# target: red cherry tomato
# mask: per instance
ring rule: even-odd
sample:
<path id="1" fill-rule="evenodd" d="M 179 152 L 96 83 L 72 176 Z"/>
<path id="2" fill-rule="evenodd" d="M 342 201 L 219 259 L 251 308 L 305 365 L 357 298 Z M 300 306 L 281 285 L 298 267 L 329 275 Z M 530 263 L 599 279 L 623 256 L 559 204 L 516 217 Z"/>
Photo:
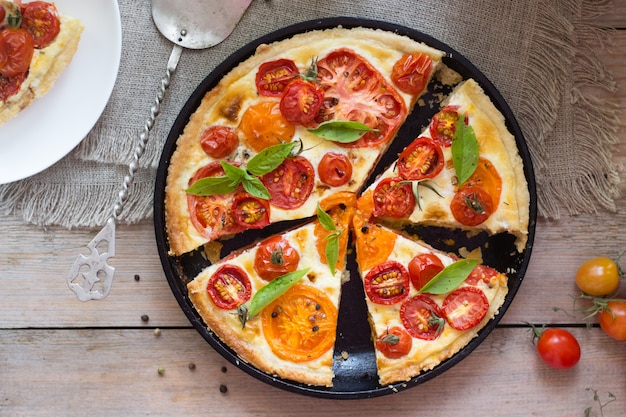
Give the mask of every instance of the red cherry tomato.
<path id="1" fill-rule="evenodd" d="M 260 229 L 270 224 L 270 209 L 268 201 L 266 200 L 255 197 L 245 192 L 242 192 L 235 196 L 232 206 L 233 215 L 237 224 L 248 229 Z"/>
<path id="2" fill-rule="evenodd" d="M 324 102 L 315 121 L 319 123 L 330 120 L 342 120 L 362 122 L 374 130 L 366 134 L 357 141 L 343 145 L 347 147 L 375 147 L 385 143 L 392 138 L 407 114 L 407 109 L 400 95 L 368 61 L 349 49 L 343 48 L 334 51 L 317 62 L 318 79 L 324 89 Z"/>
<path id="3" fill-rule="evenodd" d="M 626 300 L 621 300 L 619 301 L 609 301 L 607 304 L 607 309 L 602 310 L 599 315 L 599 322 L 601 327 L 605 333 L 614 339 L 621 341 L 626 340 Z"/>
<path id="4" fill-rule="evenodd" d="M 10 77 L 18 76 L 28 71 L 34 52 L 33 37 L 25 30 L 20 28 L 18 29 L 5 29 L 0 32 L 0 74 Z"/>
<path id="5" fill-rule="evenodd" d="M 402 264 L 395 261 L 388 261 L 376 266 L 368 272 L 364 279 L 365 292 L 372 303 L 387 305 L 398 303 L 407 297 L 409 293 L 409 278 L 408 273 Z"/>
<path id="6" fill-rule="evenodd" d="M 419 294 L 403 302 L 400 311 L 400 315 L 403 325 L 413 337 L 425 340 L 436 340 L 444 330 L 445 322 L 441 308 L 429 297 L 423 294 Z"/>
<path id="7" fill-rule="evenodd" d="M 414 209 L 416 202 L 414 193 L 410 184 L 406 183 L 400 178 L 386 178 L 379 182 L 376 187 L 373 194 L 374 208 L 374 216 L 379 217 L 384 217 L 401 218 L 410 214 Z"/>
<path id="8" fill-rule="evenodd" d="M 44 48 L 52 43 L 55 39 L 60 31 L 60 19 L 58 11 L 54 4 L 42 1 L 34 1 L 23 4 L 21 8 L 22 12 L 22 22 L 21 27 L 30 33 L 34 41 L 34 47 L 39 49 Z"/>
<path id="9" fill-rule="evenodd" d="M 13 95 L 18 92 L 25 78 L 27 73 L 21 73 L 17 75 L 10 77 L 0 74 L 0 101 L 7 101 L 9 97 Z"/>
<path id="10" fill-rule="evenodd" d="M 251 296 L 251 284 L 248 276 L 242 268 L 234 265 L 225 264 L 216 270 L 209 279 L 207 286 L 208 295 L 216 306 L 222 309 L 231 310 L 248 301 Z"/>
<path id="11" fill-rule="evenodd" d="M 187 193 L 187 202 L 191 221 L 196 230 L 204 236 L 210 239 L 214 239 L 227 234 L 237 233 L 246 229 L 236 222 L 232 212 L 233 195 L 222 195 L 198 196 Z M 199 169 L 190 181 L 189 186 L 201 178 L 209 177 L 224 176 L 225 174 L 218 160 Z"/>
<path id="12" fill-rule="evenodd" d="M 200 138 L 200 144 L 205 153 L 210 156 L 217 159 L 226 157 L 233 152 L 239 143 L 239 139 L 236 130 L 230 127 L 217 125 L 213 125 L 203 131 Z"/>
<path id="13" fill-rule="evenodd" d="M 389 329 L 376 340 L 376 348 L 386 357 L 392 359 L 397 359 L 407 355 L 410 351 L 412 347 L 412 337 L 403 328 L 396 326 Z"/>
<path id="14" fill-rule="evenodd" d="M 264 175 L 261 179 L 271 196 L 270 203 L 275 206 L 286 209 L 291 209 L 299 207 L 308 199 L 313 189 L 315 180 L 313 167 L 307 159 L 301 156 L 293 158 L 288 158 L 277 168 L 271 172 Z"/>
<path id="15" fill-rule="evenodd" d="M 258 275 L 264 280 L 269 281 L 285 274 L 296 270 L 300 260 L 300 256 L 297 250 L 286 240 L 279 236 L 274 236 L 262 242 L 259 246 L 255 255 L 254 268 Z"/>
<path id="16" fill-rule="evenodd" d="M 431 139 L 426 137 L 419 137 L 403 150 L 398 159 L 398 172 L 401 177 L 408 180 L 420 180 L 434 177 L 443 169 L 444 163 L 444 159 L 443 152 L 440 146 Z"/>
<path id="17" fill-rule="evenodd" d="M 418 254 L 409 262 L 408 269 L 411 282 L 415 288 L 418 291 L 437 274 L 444 269 L 444 266 L 440 259 L 435 255 L 431 253 Z"/>
<path id="18" fill-rule="evenodd" d="M 415 54 L 405 54 L 395 63 L 392 69 L 391 79 L 399 89 L 409 94 L 418 95 L 423 91 L 430 76 L 432 65 L 432 60 L 428 55 L 421 53 Z"/>
<path id="19" fill-rule="evenodd" d="M 351 178 L 353 169 L 352 164 L 346 155 L 340 153 L 328 152 L 322 158 L 318 166 L 318 173 L 320 180 L 324 183 L 333 187 L 339 187 L 349 182 Z"/>
<path id="20" fill-rule="evenodd" d="M 486 221 L 494 211 L 493 199 L 484 188 L 473 185 L 462 187 L 453 197 L 450 206 L 451 211 L 455 219 L 460 223 L 467 226 L 476 226 Z"/>
<path id="21" fill-rule="evenodd" d="M 445 299 L 443 305 L 443 309 L 446 320 L 452 327 L 458 330 L 467 330 L 479 324 L 485 317 L 489 308 L 489 303 L 483 291 L 475 287 L 461 287 L 450 293 Z"/>
<path id="22" fill-rule="evenodd" d="M 565 330 L 556 328 L 550 328 L 541 332 L 535 329 L 535 334 L 539 339 L 537 343 L 537 350 L 540 357 L 545 363 L 551 367 L 558 369 L 567 369 L 571 368 L 577 364 L 581 356 L 581 351 L 580 346 L 576 338 L 569 332 Z"/>
<path id="23" fill-rule="evenodd" d="M 442 147 L 447 147 L 451 146 L 452 141 L 456 128 L 456 124 L 459 118 L 458 110 L 458 106 L 446 106 L 436 114 L 433 117 L 429 126 L 429 129 L 431 136 L 435 142 L 439 143 Z"/>
<path id="24" fill-rule="evenodd" d="M 286 86 L 280 101 L 280 111 L 283 116 L 289 123 L 296 124 L 305 125 L 312 121 L 317 116 L 320 109 L 324 98 L 324 92 L 316 83 L 310 82 L 303 79 L 297 79 Z"/>
<path id="25" fill-rule="evenodd" d="M 288 59 L 280 59 L 273 61 L 261 64 L 257 73 L 255 81 L 259 94 L 263 96 L 277 97 L 281 97 L 286 86 L 298 76 L 299 72 L 294 62 Z"/>
<path id="26" fill-rule="evenodd" d="M 468 284 L 473 285 L 477 285 L 481 281 L 485 283 L 485 284 L 489 284 L 493 279 L 499 275 L 498 271 L 485 265 L 479 264 L 472 271 L 468 277 L 465 281 Z"/>

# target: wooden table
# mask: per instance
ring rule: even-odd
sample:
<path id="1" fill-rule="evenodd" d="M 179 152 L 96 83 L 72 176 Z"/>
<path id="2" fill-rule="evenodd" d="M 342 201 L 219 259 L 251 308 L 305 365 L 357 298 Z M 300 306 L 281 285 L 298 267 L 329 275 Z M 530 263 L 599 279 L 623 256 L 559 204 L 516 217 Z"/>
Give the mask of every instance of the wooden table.
<path id="1" fill-rule="evenodd" d="M 618 212 L 565 217 L 558 221 L 539 220 L 532 259 L 521 289 L 498 327 L 467 359 L 433 380 L 398 394 L 371 399 L 343 401 L 313 398 L 292 393 L 262 383 L 236 368 L 216 353 L 190 325 L 171 292 L 160 265 L 151 220 L 138 225 L 118 227 L 115 283 L 108 299 L 81 303 L 66 286 L 66 274 L 75 257 L 98 231 L 25 226 L 17 217 L 0 217 L 0 415 L 5 416 L 245 416 L 416 416 L 476 415 L 481 416 L 583 416 L 585 408 L 590 407 L 600 416 L 591 388 L 606 402 L 609 391 L 618 398 L 604 409 L 604 416 L 623 416 L 626 409 L 626 343 L 610 340 L 597 326 L 588 330 L 580 320 L 552 308 L 572 309 L 572 296 L 577 294 L 573 277 L 582 260 L 602 255 L 614 257 L 626 248 L 626 192 L 617 202 Z M 532 342 L 532 336 L 525 322 L 566 327 L 581 341 L 582 359 L 576 367 L 565 371 L 550 369 L 539 360 Z M 613 72 L 619 84 L 618 97 L 622 119 L 626 119 L 626 30 L 617 30 L 613 54 L 601 58 Z M 602 18 L 598 24 L 626 29 L 626 1 L 615 1 L 614 12 Z M 626 141 L 619 143 L 615 158 L 618 163 L 626 163 Z M 620 138 L 626 137 L 626 127 L 620 130 Z"/>

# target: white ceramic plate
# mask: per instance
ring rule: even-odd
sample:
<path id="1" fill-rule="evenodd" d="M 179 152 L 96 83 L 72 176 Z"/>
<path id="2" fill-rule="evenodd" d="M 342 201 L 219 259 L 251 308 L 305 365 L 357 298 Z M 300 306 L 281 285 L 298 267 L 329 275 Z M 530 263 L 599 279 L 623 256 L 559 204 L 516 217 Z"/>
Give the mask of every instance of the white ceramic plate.
<path id="1" fill-rule="evenodd" d="M 78 49 L 72 61 L 47 95 L 34 101 L 30 106 L 0 127 L 0 184 L 16 181 L 33 175 L 49 167 L 67 154 L 87 135 L 102 113 L 110 97 L 117 75 L 120 61 L 122 40 L 120 15 L 117 0 L 54 0 L 60 13 L 76 17 L 82 21 L 84 29 Z"/>

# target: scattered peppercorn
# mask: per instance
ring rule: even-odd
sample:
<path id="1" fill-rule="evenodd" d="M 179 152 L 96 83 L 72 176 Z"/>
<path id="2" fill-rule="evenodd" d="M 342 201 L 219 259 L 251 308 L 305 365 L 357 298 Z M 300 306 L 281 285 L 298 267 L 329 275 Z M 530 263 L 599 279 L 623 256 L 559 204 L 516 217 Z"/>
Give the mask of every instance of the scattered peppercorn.
<path id="1" fill-rule="evenodd" d="M 227 368 L 228 367 L 224 366 L 221 368 L 222 373 L 226 373 L 227 372 Z"/>
<path id="2" fill-rule="evenodd" d="M 149 320 L 149 316 L 144 314 L 144 315 L 141 316 L 141 320 L 144 322 L 148 322 Z"/>
<path id="3" fill-rule="evenodd" d="M 161 334 L 161 330 L 159 328 L 155 328 L 154 331 L 154 336 L 159 337 Z"/>
<path id="4" fill-rule="evenodd" d="M 225 393 L 229 390 L 228 389 L 226 385 L 222 384 L 221 384 L 219 388 L 220 392 L 224 394 Z"/>
<path id="5" fill-rule="evenodd" d="M 189 363 L 188 366 L 189 370 L 193 371 L 194 369 L 195 371 L 196 367 L 195 363 Z"/>
<path id="6" fill-rule="evenodd" d="M 160 376 L 164 375 L 165 371 L 166 370 L 162 367 L 159 367 L 157 370 L 157 371 Z"/>
<path id="7" fill-rule="evenodd" d="M 140 275 L 139 274 L 135 274 L 134 276 L 134 280 L 137 281 L 141 280 L 140 279 Z"/>

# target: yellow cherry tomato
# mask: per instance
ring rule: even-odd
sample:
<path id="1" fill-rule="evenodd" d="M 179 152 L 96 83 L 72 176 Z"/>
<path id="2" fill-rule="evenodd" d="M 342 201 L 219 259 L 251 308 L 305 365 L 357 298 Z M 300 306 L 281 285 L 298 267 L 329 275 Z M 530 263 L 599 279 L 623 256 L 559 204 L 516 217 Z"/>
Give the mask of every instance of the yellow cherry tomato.
<path id="1" fill-rule="evenodd" d="M 617 290 L 619 285 L 619 269 L 616 263 L 611 259 L 604 257 L 596 257 L 588 260 L 581 265 L 577 271 L 576 276 L 576 284 L 580 290 L 589 295 L 599 297 L 611 294 Z"/>

